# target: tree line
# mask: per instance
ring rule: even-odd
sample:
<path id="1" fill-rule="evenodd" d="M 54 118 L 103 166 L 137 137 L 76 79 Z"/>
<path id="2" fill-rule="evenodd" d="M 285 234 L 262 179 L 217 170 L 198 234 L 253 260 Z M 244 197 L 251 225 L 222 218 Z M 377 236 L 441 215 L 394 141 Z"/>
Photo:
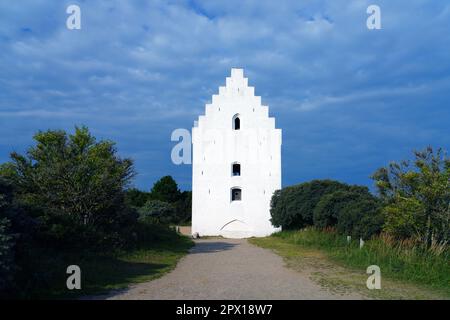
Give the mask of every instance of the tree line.
<path id="1" fill-rule="evenodd" d="M 26 154 L 11 153 L 10 161 L 0 166 L 0 296 L 15 294 L 28 287 L 45 286 L 53 274 L 37 274 L 34 269 L 36 261 L 56 259 L 64 255 L 97 252 L 111 252 L 135 247 L 144 241 L 156 241 L 159 235 L 153 233 L 148 224 L 159 224 L 166 225 L 190 221 L 190 192 L 181 192 L 176 183 L 170 176 L 164 177 L 154 184 L 150 193 L 131 188 L 131 183 L 136 174 L 132 159 L 119 157 L 114 142 L 107 140 L 98 141 L 89 131 L 87 127 L 76 127 L 73 135 L 61 130 L 40 131 L 33 136 L 35 144 L 27 149 Z"/>
<path id="2" fill-rule="evenodd" d="M 331 180 L 317 180 L 283 188 L 275 192 L 271 201 L 271 220 L 274 225 L 286 229 L 299 229 L 309 226 L 314 226 L 320 229 L 332 228 L 343 234 L 367 239 L 383 231 L 397 239 L 411 239 L 427 248 L 434 243 L 447 244 L 450 238 L 450 160 L 444 150 L 440 148 L 436 150 L 430 147 L 420 151 L 414 151 L 414 159 L 398 162 L 393 162 L 388 165 L 377 170 L 372 176 L 378 195 L 373 195 L 367 187 L 351 185 Z"/>
<path id="3" fill-rule="evenodd" d="M 10 161 L 0 165 L 0 296 L 7 296 L 28 288 L 45 287 L 54 275 L 51 267 L 62 255 L 112 252 L 137 247 L 144 242 L 158 241 L 162 236 L 149 226 L 190 223 L 191 213 L 191 191 L 180 191 L 175 180 L 169 176 L 163 177 L 155 183 L 149 192 L 130 187 L 136 173 L 132 159 L 119 157 L 114 141 L 105 140 L 98 141 L 86 127 L 76 127 L 73 135 L 61 130 L 40 131 L 33 136 L 35 144 L 27 149 L 25 154 L 11 153 Z M 413 239 L 427 247 L 435 243 L 448 243 L 450 235 L 450 160 L 442 149 L 434 150 L 430 147 L 422 151 L 415 152 L 412 160 L 392 163 L 377 170 L 372 176 L 378 193 L 374 196 L 367 187 L 351 185 L 331 180 L 316 180 L 284 188 L 275 192 L 271 201 L 271 220 L 274 225 L 289 229 L 299 229 L 310 225 L 322 229 L 335 228 L 339 233 L 367 239 L 384 231 L 398 239 Z M 35 272 L 36 264 L 47 261 L 47 273 Z"/>
<path id="4" fill-rule="evenodd" d="M 180 191 L 176 182 L 171 176 L 164 176 L 155 183 L 149 193 L 135 188 L 127 190 L 125 200 L 128 205 L 136 209 L 139 213 L 141 219 L 157 223 L 174 224 L 189 224 L 191 220 L 192 196 L 192 191 Z"/>

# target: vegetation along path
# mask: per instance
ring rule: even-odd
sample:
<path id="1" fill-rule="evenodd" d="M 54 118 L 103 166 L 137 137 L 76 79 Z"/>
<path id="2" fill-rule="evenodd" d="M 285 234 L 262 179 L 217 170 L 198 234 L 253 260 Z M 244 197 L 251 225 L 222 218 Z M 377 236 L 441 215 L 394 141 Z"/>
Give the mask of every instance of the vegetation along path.
<path id="1" fill-rule="evenodd" d="M 270 250 L 264 249 L 251 244 L 246 240 L 239 240 L 215 238 L 196 240 L 196 245 L 192 248 L 190 253 L 181 260 L 173 271 L 159 279 L 131 286 L 129 289 L 114 293 L 101 298 L 118 299 L 360 299 L 365 297 L 358 292 L 351 290 L 334 292 L 314 281 L 310 270 L 299 271 L 287 268 L 282 258 Z"/>
<path id="2" fill-rule="evenodd" d="M 448 297 L 412 284 L 394 280 L 383 277 L 381 290 L 368 290 L 366 286 L 367 275 L 366 270 L 350 269 L 330 260 L 323 251 L 295 245 L 278 237 L 267 237 L 242 240 L 215 238 L 196 240 L 189 254 L 182 259 L 173 271 L 156 280 L 133 285 L 127 289 L 113 292 L 108 295 L 94 297 L 97 299 L 291 299 L 444 299 Z"/>

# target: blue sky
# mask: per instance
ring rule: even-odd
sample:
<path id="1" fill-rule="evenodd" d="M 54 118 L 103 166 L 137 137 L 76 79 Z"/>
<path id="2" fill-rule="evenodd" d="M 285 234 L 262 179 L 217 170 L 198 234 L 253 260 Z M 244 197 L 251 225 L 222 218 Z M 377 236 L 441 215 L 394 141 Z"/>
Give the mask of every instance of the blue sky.
<path id="1" fill-rule="evenodd" d="M 242 67 L 251 84 L 275 117 L 277 127 L 283 129 L 282 165 L 284 186 L 317 178 L 328 178 L 371 186 L 370 174 L 390 161 L 410 158 L 411 151 L 431 145 L 450 149 L 450 1 L 442 0 L 380 1 L 376 0 L 284 1 L 251 0 L 165 1 L 1 1 L 0 6 L 0 163 L 7 161 L 11 151 L 24 152 L 32 142 L 32 134 L 38 130 L 59 129 L 73 130 L 74 125 L 87 125 L 97 137 L 116 141 L 120 156 L 134 158 L 138 174 L 134 182 L 137 187 L 148 190 L 159 177 L 170 173 L 184 189 L 191 189 L 191 166 L 176 166 L 170 161 L 171 133 L 176 128 L 191 128 L 197 117 L 204 112 L 204 105 L 224 82 L 232 67 Z M 82 30 L 69 31 L 66 27 L 66 9 L 69 4 L 79 4 L 82 15 Z M 372 3 L 381 7 L 382 30 L 367 30 L 367 8 Z"/>

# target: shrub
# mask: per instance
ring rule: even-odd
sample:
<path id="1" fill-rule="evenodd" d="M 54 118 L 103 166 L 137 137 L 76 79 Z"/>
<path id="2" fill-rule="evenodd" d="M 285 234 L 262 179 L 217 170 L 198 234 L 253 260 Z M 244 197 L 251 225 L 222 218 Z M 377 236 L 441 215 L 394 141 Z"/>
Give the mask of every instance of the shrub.
<path id="1" fill-rule="evenodd" d="M 179 224 L 189 223 L 191 221 L 192 203 L 192 191 L 180 191 L 176 182 L 171 176 L 164 176 L 155 182 L 150 192 L 145 192 L 134 188 L 128 189 L 125 193 L 125 203 L 129 206 L 135 208 L 145 216 L 147 220 L 152 220 L 155 224 L 160 222 L 164 224 L 170 223 Z"/>
<path id="2" fill-rule="evenodd" d="M 139 190 L 135 188 L 132 188 L 125 191 L 125 202 L 127 206 L 132 207 L 139 208 L 145 205 L 146 201 L 150 199 L 150 193 Z"/>
<path id="3" fill-rule="evenodd" d="M 0 177 L 0 297 L 14 290 L 17 284 L 16 278 L 18 271 L 21 271 L 19 264 L 20 260 L 24 260 L 28 252 L 27 247 L 33 240 L 35 222 L 26 214 L 25 210 L 15 203 L 13 186 Z"/>
<path id="4" fill-rule="evenodd" d="M 11 223 L 7 218 L 0 216 L 0 298 L 13 286 L 15 269 L 16 268 L 14 258 L 14 245 L 15 243 L 14 238 L 10 231 L 10 227 Z"/>
<path id="5" fill-rule="evenodd" d="M 149 200 L 143 207 L 139 209 L 139 215 L 140 215 L 139 219 L 142 221 L 158 223 L 168 224 L 174 221 L 175 215 L 175 209 L 173 205 L 169 203 L 163 201 L 157 200 Z"/>
<path id="6" fill-rule="evenodd" d="M 112 141 L 97 141 L 89 132 L 87 128 L 75 128 L 75 134 L 69 135 L 63 131 L 54 131 L 38 132 L 34 137 L 36 145 L 29 148 L 25 155 L 11 153 L 11 162 L 1 166 L 0 174 L 16 187 L 18 200 L 32 209 L 32 213 L 39 223 L 39 235 L 42 240 L 47 240 L 47 244 L 67 247 L 71 245 L 102 245 L 110 240 L 110 245 L 121 241 L 121 228 L 137 218 L 124 206 L 124 190 L 134 173 L 132 160 L 119 158 Z"/>
<path id="7" fill-rule="evenodd" d="M 179 223 L 187 223 L 191 221 L 192 205 L 192 192 L 190 191 L 185 191 L 180 194 L 180 199 L 174 203 L 174 205 L 176 213 L 176 217 L 174 222 Z"/>
<path id="8" fill-rule="evenodd" d="M 0 297 L 2 297 L 7 291 L 11 289 L 14 283 L 14 275 L 16 267 L 14 258 L 15 238 L 11 226 L 11 222 L 8 216 L 11 214 L 12 192 L 12 187 L 0 178 Z"/>
<path id="9" fill-rule="evenodd" d="M 414 161 L 393 162 L 387 167 L 378 169 L 373 175 L 379 193 L 385 204 L 384 212 L 386 216 L 385 230 L 390 234 L 398 238 L 417 238 L 429 248 L 433 241 L 445 243 L 450 240 L 450 159 L 443 149 L 434 150 L 431 146 L 422 151 L 414 151 Z"/>
<path id="10" fill-rule="evenodd" d="M 341 212 L 339 215 L 337 223 L 337 231 L 342 234 L 349 235 L 356 237 L 360 237 L 364 239 L 369 239 L 374 235 L 380 233 L 383 225 L 383 218 L 380 212 L 380 206 L 378 200 L 373 197 L 368 197 L 366 198 L 361 198 L 356 201 L 352 201 L 343 207 Z"/>
<path id="11" fill-rule="evenodd" d="M 314 226 L 320 228 L 324 228 L 336 225 L 340 214 L 345 206 L 346 206 L 351 202 L 356 200 L 360 197 L 359 193 L 346 190 L 339 190 L 332 193 L 326 194 L 321 198 L 317 205 L 314 209 L 313 214 L 313 218 Z"/>
<path id="12" fill-rule="evenodd" d="M 347 190 L 351 186 L 332 180 L 313 180 L 313 181 L 284 188 L 275 192 L 271 200 L 271 221 L 274 226 L 286 229 L 298 229 L 313 224 L 313 213 L 316 206 L 324 195 L 332 193 L 339 190 Z"/>
<path id="13" fill-rule="evenodd" d="M 337 226 L 337 230 L 342 233 L 359 237 L 368 238 L 375 234 L 380 232 L 383 223 L 383 219 L 380 212 L 380 205 L 379 200 L 372 195 L 366 187 L 352 186 L 345 190 L 339 190 L 323 196 L 317 205 L 314 210 L 314 226 L 320 228 L 333 227 Z"/>

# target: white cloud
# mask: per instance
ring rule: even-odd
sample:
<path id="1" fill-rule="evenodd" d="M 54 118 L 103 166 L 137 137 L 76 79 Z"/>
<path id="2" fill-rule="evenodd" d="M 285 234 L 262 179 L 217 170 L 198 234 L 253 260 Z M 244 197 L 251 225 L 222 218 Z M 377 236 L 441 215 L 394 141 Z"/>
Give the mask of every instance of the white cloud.
<path id="1" fill-rule="evenodd" d="M 118 141 L 143 133 L 158 147 L 168 147 L 171 128 L 190 127 L 205 103 L 223 82 L 232 66 L 243 66 L 250 82 L 285 130 L 285 147 L 299 139 L 309 139 L 319 147 L 326 140 L 327 131 L 317 130 L 324 140 L 314 139 L 295 129 L 302 118 L 315 123 L 318 111 L 329 114 L 336 113 L 332 106 L 349 106 L 344 110 L 336 107 L 350 119 L 357 117 L 354 106 L 369 113 L 378 104 L 395 119 L 395 111 L 408 105 L 411 124 L 423 124 L 423 131 L 436 133 L 427 127 L 445 128 L 444 120 L 450 99 L 444 87 L 449 84 L 450 62 L 448 55 L 450 44 L 450 7 L 447 3 L 418 0 L 402 1 L 377 1 L 382 10 L 383 31 L 369 33 L 365 23 L 368 0 L 274 1 L 270 0 L 184 1 L 81 1 L 82 29 L 74 33 L 65 28 L 65 8 L 70 2 L 24 0 L 19 2 L 0 2 L 0 136 L 15 136 L 17 130 L 31 131 L 48 126 L 67 126 L 78 123 L 86 123 L 101 133 L 112 133 Z M 432 112 L 428 121 L 421 108 L 426 104 Z M 387 117 L 379 121 L 387 127 L 394 127 Z M 440 137 L 450 136 L 447 129 Z M 429 136 L 417 134 L 419 140 Z M 0 143 L 0 152 L 6 152 Z M 383 116 L 375 113 L 374 118 Z"/>

